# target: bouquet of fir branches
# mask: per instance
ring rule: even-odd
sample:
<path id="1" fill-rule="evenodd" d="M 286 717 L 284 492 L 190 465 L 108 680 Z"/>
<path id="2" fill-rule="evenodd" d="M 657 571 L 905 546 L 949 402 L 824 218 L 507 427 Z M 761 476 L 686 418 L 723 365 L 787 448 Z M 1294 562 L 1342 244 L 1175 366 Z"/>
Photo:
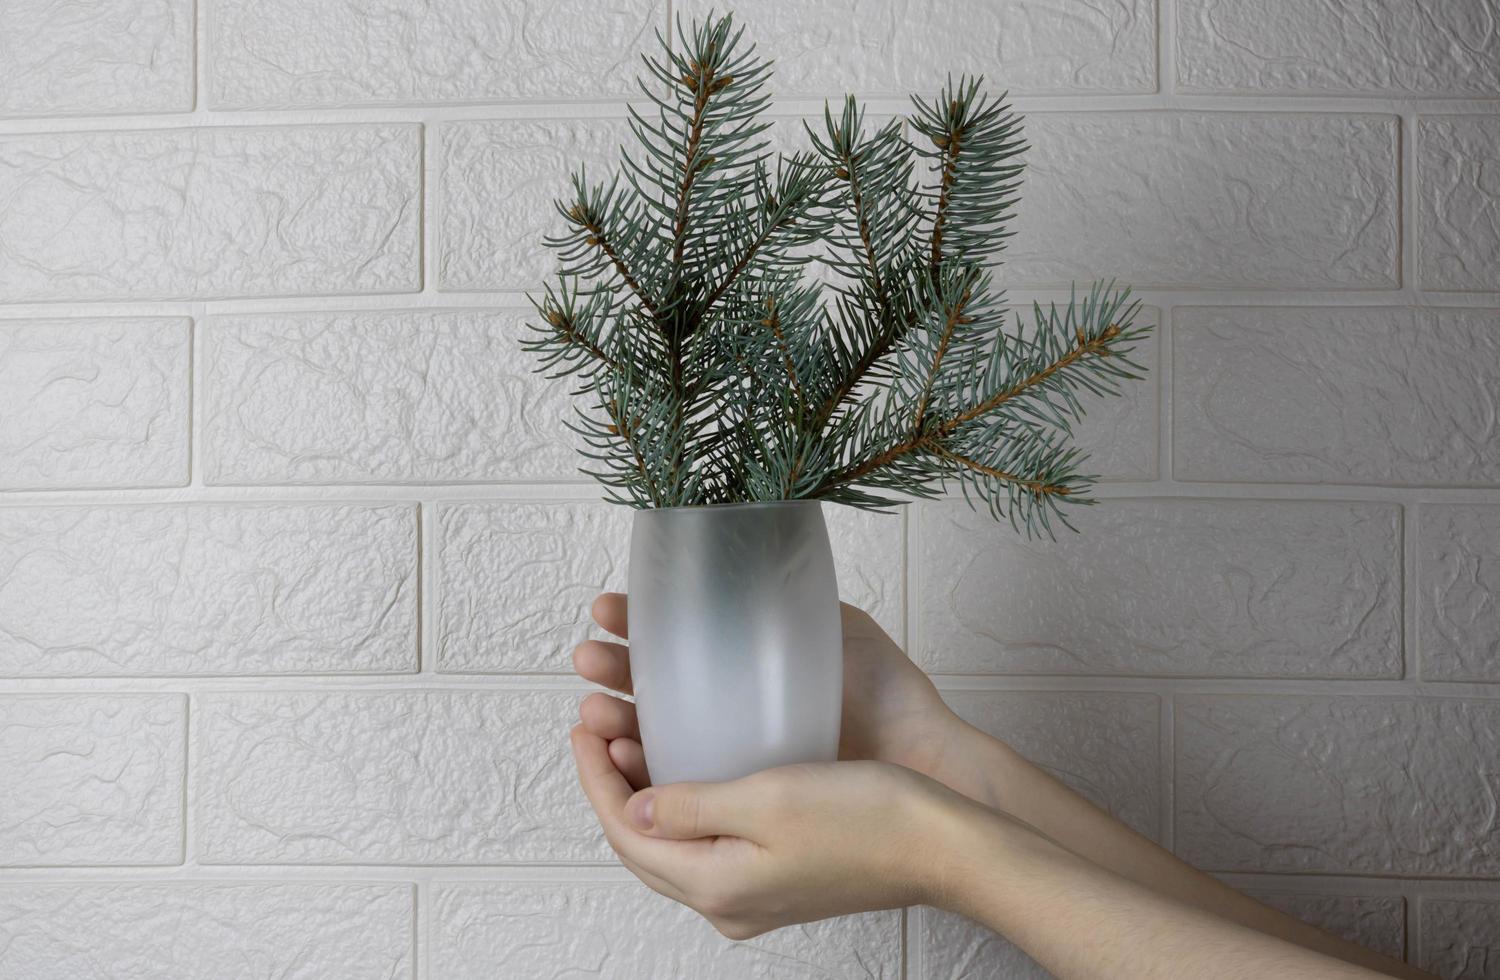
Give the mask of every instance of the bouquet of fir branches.
<path id="1" fill-rule="evenodd" d="M 974 79 L 960 79 L 931 101 L 914 98 L 911 116 L 872 127 L 853 96 L 807 129 L 807 151 L 773 155 L 767 140 L 770 69 L 727 16 L 687 28 L 646 62 L 645 102 L 630 109 L 634 145 L 623 150 L 618 170 L 601 183 L 578 171 L 570 195 L 556 204 L 565 229 L 546 243 L 561 259 L 557 279 L 535 300 L 540 317 L 528 342 L 546 371 L 578 377 L 585 400 L 578 422 L 595 475 L 618 503 L 657 508 L 730 502 L 815 498 L 872 509 L 939 493 L 952 482 L 1021 529 L 1050 533 L 1069 505 L 1089 502 L 1083 455 L 1070 444 L 1084 394 L 1112 394 L 1141 371 L 1128 355 L 1143 335 L 1129 291 L 1098 284 L 1063 306 L 1033 307 L 1028 318 L 1010 309 L 992 278 L 1017 204 L 1025 150 L 1020 117 Z"/>

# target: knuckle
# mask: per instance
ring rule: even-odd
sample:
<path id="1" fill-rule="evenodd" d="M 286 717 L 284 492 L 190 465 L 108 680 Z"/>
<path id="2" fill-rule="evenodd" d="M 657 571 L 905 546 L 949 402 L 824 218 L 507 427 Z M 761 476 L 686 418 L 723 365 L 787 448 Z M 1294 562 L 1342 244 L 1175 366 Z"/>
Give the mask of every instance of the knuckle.
<path id="1" fill-rule="evenodd" d="M 714 927 L 724 937 L 734 941 L 744 941 L 755 937 L 764 931 L 747 922 L 730 918 L 726 919 L 711 920 Z"/>
<path id="2" fill-rule="evenodd" d="M 683 836 L 696 837 L 702 825 L 703 805 L 700 795 L 693 792 L 678 792 L 671 794 L 671 818 L 674 826 Z"/>
<path id="3" fill-rule="evenodd" d="M 797 766 L 789 766 L 774 770 L 764 771 L 751 777 L 755 782 L 753 787 L 755 798 L 768 810 L 774 813 L 784 813 L 792 808 L 799 796 L 800 772 Z"/>

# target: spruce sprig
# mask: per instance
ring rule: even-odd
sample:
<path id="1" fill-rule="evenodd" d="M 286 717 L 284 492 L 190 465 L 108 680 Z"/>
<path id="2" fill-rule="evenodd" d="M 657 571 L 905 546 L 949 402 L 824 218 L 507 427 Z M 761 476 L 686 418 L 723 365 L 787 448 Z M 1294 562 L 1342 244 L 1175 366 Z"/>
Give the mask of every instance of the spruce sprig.
<path id="1" fill-rule="evenodd" d="M 973 77 L 952 81 L 931 102 L 914 98 L 911 116 L 875 128 L 852 96 L 806 129 L 810 150 L 785 156 L 769 150 L 770 67 L 727 16 L 677 29 L 676 45 L 658 35 L 659 53 L 645 57 L 644 103 L 631 109 L 632 146 L 608 181 L 593 184 L 581 168 L 557 208 L 564 230 L 544 242 L 560 260 L 557 280 L 533 300 L 540 316 L 526 344 L 551 376 L 575 376 L 589 402 L 573 425 L 610 500 L 644 508 L 761 500 L 817 498 L 875 510 L 941 492 L 950 484 L 1026 533 L 1053 533 L 1070 505 L 1091 503 L 1083 455 L 1070 444 L 1087 395 L 1112 395 L 1142 370 L 1129 356 L 1148 328 L 1134 323 L 1140 305 L 1112 284 L 1096 284 L 1063 306 L 1034 307 L 1028 320 L 1010 310 L 990 274 L 1006 245 L 1024 171 L 1022 119 Z"/>

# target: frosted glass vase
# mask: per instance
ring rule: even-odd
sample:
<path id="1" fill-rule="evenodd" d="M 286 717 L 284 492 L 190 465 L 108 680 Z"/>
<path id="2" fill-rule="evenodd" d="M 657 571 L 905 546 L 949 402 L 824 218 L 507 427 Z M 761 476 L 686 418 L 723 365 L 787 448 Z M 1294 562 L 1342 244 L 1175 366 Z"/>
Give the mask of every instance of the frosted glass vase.
<path id="1" fill-rule="evenodd" d="M 828 534 L 818 501 L 778 501 L 635 511 L 633 519 L 629 573 L 629 623 L 631 668 L 645 755 L 653 783 L 731 780 L 765 768 L 800 762 L 831 761 L 837 758 L 842 692 L 842 638 L 837 586 Z"/>

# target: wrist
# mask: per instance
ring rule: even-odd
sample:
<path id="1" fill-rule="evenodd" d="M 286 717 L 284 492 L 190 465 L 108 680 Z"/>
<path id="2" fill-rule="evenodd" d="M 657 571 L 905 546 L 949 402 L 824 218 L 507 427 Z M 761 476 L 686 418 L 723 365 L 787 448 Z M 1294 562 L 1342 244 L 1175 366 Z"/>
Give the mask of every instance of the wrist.
<path id="1" fill-rule="evenodd" d="M 974 904 L 983 879 L 1003 875 L 1008 852 L 1019 843 L 1011 837 L 1012 821 L 965 796 L 936 785 L 917 800 L 917 812 L 905 823 L 911 832 L 901 848 L 906 877 L 914 886 L 911 902 L 960 912 Z"/>
<path id="2" fill-rule="evenodd" d="M 1070 852 L 1026 823 L 955 794 L 948 794 L 934 815 L 933 832 L 942 843 L 940 854 L 930 855 L 922 903 L 952 911 L 998 928 L 995 916 L 1009 916 L 1003 908 L 1013 897 L 1030 894 L 1058 871 L 1076 860 Z"/>
<path id="3" fill-rule="evenodd" d="M 1006 744 L 953 715 L 942 740 L 939 756 L 934 762 L 931 772 L 934 778 L 959 794 L 993 809 L 1009 810 L 1008 801 L 1010 790 L 1022 776 L 1027 764 L 1023 758 Z"/>

